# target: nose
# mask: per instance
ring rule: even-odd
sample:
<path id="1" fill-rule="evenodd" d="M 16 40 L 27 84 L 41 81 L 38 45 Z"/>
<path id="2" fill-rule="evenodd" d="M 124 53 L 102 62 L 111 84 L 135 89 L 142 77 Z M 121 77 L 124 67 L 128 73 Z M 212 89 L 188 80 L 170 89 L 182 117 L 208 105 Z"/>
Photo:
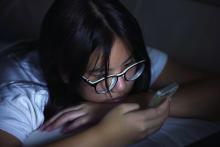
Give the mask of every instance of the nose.
<path id="1" fill-rule="evenodd" d="M 122 91 L 126 88 L 126 84 L 124 79 L 121 75 L 121 77 L 118 77 L 118 80 L 114 88 L 113 89 L 114 92 L 118 92 Z"/>

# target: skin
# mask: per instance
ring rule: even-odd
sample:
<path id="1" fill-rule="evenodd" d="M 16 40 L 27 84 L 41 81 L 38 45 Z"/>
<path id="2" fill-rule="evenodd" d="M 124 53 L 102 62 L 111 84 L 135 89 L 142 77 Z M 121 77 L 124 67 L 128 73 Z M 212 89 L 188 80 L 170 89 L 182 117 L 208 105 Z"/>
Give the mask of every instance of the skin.
<path id="1" fill-rule="evenodd" d="M 155 90 L 175 81 L 179 83 L 180 87 L 178 91 L 171 102 L 168 100 L 163 103 L 158 107 L 149 109 L 139 110 L 139 105 L 135 104 L 121 104 L 112 109 L 111 104 L 99 103 L 110 99 L 107 95 L 102 99 L 99 97 L 93 99 L 97 102 L 91 102 L 68 108 L 59 113 L 49 120 L 42 128 L 42 130 L 49 131 L 61 126 L 67 122 L 71 122 L 71 125 L 66 128 L 69 131 L 89 122 L 89 121 L 93 120 L 95 114 L 109 107 L 108 111 L 104 114 L 104 118 L 94 126 L 87 130 L 78 134 L 69 137 L 63 140 L 56 141 L 47 146 L 80 146 L 85 147 L 100 146 L 124 146 L 134 142 L 158 130 L 168 116 L 189 117 L 211 120 L 220 120 L 219 115 L 220 109 L 218 105 L 220 101 L 220 94 L 219 90 L 220 86 L 220 80 L 217 75 L 211 75 L 193 70 L 177 63 L 173 60 L 169 59 L 163 71 L 158 79 L 151 88 Z M 21 143 L 13 136 L 2 131 L 0 131 L 0 140 L 5 140 L 0 142 L 0 146 L 4 146 L 1 144 L 14 143 L 7 146 L 17 146 Z M 127 88 L 132 87 L 132 83 L 125 83 L 121 77 L 114 90 L 115 93 L 113 98 L 117 98 L 119 96 L 121 86 Z M 149 93 L 138 93 L 140 94 L 126 96 L 133 100 L 142 98 L 144 101 L 153 95 Z M 121 64 L 116 64 L 112 61 L 111 67 L 115 69 L 113 73 L 121 72 L 123 66 L 115 66 Z M 123 59 L 125 60 L 129 55 L 129 53 L 125 53 Z M 83 87 L 88 92 L 93 89 Z M 126 91 L 121 95 L 127 95 Z M 91 100 L 92 97 L 87 99 L 87 100 Z M 131 135 L 136 134 L 135 137 Z M 124 52 L 122 48 L 122 53 Z M 84 97 L 86 97 L 85 93 Z"/>
<path id="2" fill-rule="evenodd" d="M 201 119 L 214 120 L 218 120 L 217 113 L 219 112 L 217 105 L 220 99 L 217 99 L 220 95 L 218 91 L 219 87 L 219 81 L 214 77 L 213 79 L 207 78 L 210 75 L 195 71 L 191 70 L 177 63 L 171 59 L 169 59 L 165 69 L 157 80 L 152 87 L 152 91 L 153 91 L 173 82 L 177 82 L 181 85 L 177 93 L 174 97 L 172 103 L 170 116 L 185 117 L 192 117 Z M 43 126 L 42 130 L 47 131 L 51 131 L 57 128 L 63 126 L 66 122 L 71 124 L 63 128 L 65 133 L 69 132 L 80 126 L 82 126 L 90 122 L 94 122 L 105 115 L 108 111 L 119 103 L 110 104 L 102 103 L 105 102 L 115 102 L 117 98 L 124 97 L 123 101 L 121 99 L 116 102 L 130 102 L 138 103 L 145 108 L 149 100 L 152 96 L 154 92 L 141 93 L 134 95 L 127 95 L 134 83 L 130 81 L 125 81 L 121 76 L 112 91 L 112 98 L 105 94 L 97 94 L 94 89 L 86 83 L 82 81 L 80 89 L 82 93 L 82 95 L 86 100 L 91 101 L 80 105 L 80 109 L 76 110 L 74 106 L 59 113 L 52 118 L 47 122 Z M 130 55 L 128 51 L 121 40 L 117 38 L 113 46 L 110 58 L 110 69 L 114 69 L 112 74 L 116 74 L 119 72 L 123 71 L 123 63 L 128 59 Z M 97 56 L 94 56 L 98 54 L 98 50 L 92 54 L 89 61 L 88 68 L 95 64 Z M 200 102 L 200 107 L 195 108 L 194 106 L 198 104 Z M 99 68 L 100 61 L 96 64 Z M 201 103 L 201 99 L 202 100 L 207 103 Z M 90 77 L 92 81 L 92 76 L 90 76 Z M 208 100 L 207 97 L 211 97 Z M 115 62 L 118 60 L 119 62 Z M 214 106 L 215 110 L 212 106 Z"/>
<path id="3" fill-rule="evenodd" d="M 84 147 L 121 147 L 135 142 L 141 139 L 149 134 L 158 130 L 169 114 L 170 100 L 167 100 L 157 108 L 151 109 L 139 110 L 140 106 L 137 104 L 122 104 L 116 107 L 109 112 L 99 123 L 85 131 L 81 132 L 77 134 L 48 144 L 42 145 L 42 147 L 58 147 L 62 146 L 69 147 L 73 146 Z M 0 139 L 5 139 L 0 141 L 0 145 L 3 146 L 13 147 L 17 147 L 22 145 L 20 141 L 11 135 L 4 132 L 4 131 L 0 132 Z"/>
<path id="4" fill-rule="evenodd" d="M 53 143 L 44 146 L 51 147 L 68 146 L 91 147 L 122 147 L 135 142 L 152 133 L 159 129 L 162 123 L 167 117 L 169 113 L 169 109 L 170 101 L 166 100 L 163 104 L 156 109 L 139 110 L 140 106 L 137 104 L 122 104 L 116 107 L 112 110 L 103 118 L 101 122 L 85 131 L 73 136 L 67 138 L 62 140 L 59 140 Z"/>
<path id="5" fill-rule="evenodd" d="M 0 141 L 0 146 L 4 147 L 8 146 L 6 147 L 20 147 L 23 145 L 21 143 L 17 138 L 10 134 L 2 130 L 0 130 L 0 137 L 1 143 Z"/>
<path id="6" fill-rule="evenodd" d="M 116 85 L 112 90 L 111 92 L 111 96 L 108 94 L 97 94 L 93 87 L 87 84 L 86 82 L 82 81 L 80 85 L 80 95 L 86 100 L 93 102 L 111 102 L 116 101 L 121 98 L 127 96 L 130 91 L 133 87 L 134 81 L 128 81 L 124 80 L 123 76 L 122 76 L 118 78 L 118 81 Z M 132 58 L 128 59 L 131 55 L 127 48 L 119 38 L 117 38 L 113 44 L 110 56 L 110 60 L 109 67 L 110 71 L 109 72 L 110 75 L 114 75 L 120 73 L 126 68 L 129 63 L 130 66 L 130 63 L 134 63 L 134 59 Z M 99 72 L 94 72 L 90 74 L 88 72 L 90 69 L 91 71 L 93 67 L 96 69 L 100 68 L 102 64 L 101 63 L 101 57 L 97 56 L 98 55 L 102 56 L 101 55 L 100 50 L 97 50 L 91 54 L 86 72 L 84 75 L 89 79 L 93 81 L 97 80 L 96 75 L 99 75 L 103 73 Z M 98 62 L 97 60 L 98 57 Z M 96 65 L 95 67 L 93 66 Z"/>
<path id="7" fill-rule="evenodd" d="M 126 81 L 122 76 L 119 77 L 116 85 L 111 91 L 111 97 L 108 93 L 104 94 L 97 94 L 93 87 L 88 84 L 82 80 L 80 84 L 79 93 L 87 102 L 80 105 L 71 107 L 62 111 L 45 123 L 41 130 L 46 131 L 51 131 L 57 128 L 62 126 L 67 122 L 70 124 L 63 128 L 63 132 L 69 132 L 78 127 L 88 123 L 95 122 L 101 118 L 112 108 L 122 102 L 135 102 L 137 101 L 131 101 L 127 99 L 128 95 L 134 84 L 134 81 Z M 121 72 L 128 66 L 135 63 L 134 58 L 132 58 L 130 53 L 122 41 L 117 37 L 114 42 L 111 50 L 109 68 L 109 75 L 113 75 L 117 74 Z M 88 72 L 94 68 L 97 69 L 101 67 L 101 61 L 102 52 L 98 49 L 91 54 L 87 68 L 85 72 L 84 76 L 92 81 L 97 80 L 96 74 L 100 76 L 101 72 L 96 72 L 92 73 Z M 149 97 L 152 95 L 148 96 Z"/>
<path id="8" fill-rule="evenodd" d="M 153 86 L 153 88 L 157 88 L 163 86 L 167 84 L 175 81 L 179 83 L 180 87 L 177 92 L 172 99 L 170 114 L 170 116 L 184 117 L 189 118 L 195 118 L 207 120 L 212 121 L 219 121 L 220 119 L 219 112 L 220 114 L 220 108 L 218 105 L 220 102 L 220 82 L 219 73 L 213 74 L 215 73 L 208 73 L 195 70 L 180 64 L 171 59 L 169 59 L 163 71 Z"/>

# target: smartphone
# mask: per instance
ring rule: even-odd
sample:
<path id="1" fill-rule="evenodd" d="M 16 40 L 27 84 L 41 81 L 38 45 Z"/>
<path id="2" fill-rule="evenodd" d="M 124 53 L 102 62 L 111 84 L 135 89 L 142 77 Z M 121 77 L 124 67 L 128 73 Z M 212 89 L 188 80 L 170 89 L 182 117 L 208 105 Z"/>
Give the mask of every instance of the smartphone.
<path id="1" fill-rule="evenodd" d="M 160 105 L 167 97 L 172 97 L 176 92 L 179 87 L 180 86 L 176 83 L 172 83 L 168 85 L 163 88 L 158 90 L 158 92 L 157 90 L 154 96 L 153 96 L 148 105 L 148 107 L 156 107 Z"/>

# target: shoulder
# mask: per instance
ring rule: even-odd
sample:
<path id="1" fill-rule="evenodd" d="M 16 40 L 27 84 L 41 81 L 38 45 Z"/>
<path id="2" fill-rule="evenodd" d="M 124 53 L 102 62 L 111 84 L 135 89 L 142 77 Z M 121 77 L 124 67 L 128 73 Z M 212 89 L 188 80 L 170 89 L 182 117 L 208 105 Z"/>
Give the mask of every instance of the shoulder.
<path id="1" fill-rule="evenodd" d="M 155 48 L 149 47 L 147 47 L 147 52 L 150 59 L 151 65 L 151 82 L 150 84 L 152 85 L 157 80 L 159 76 L 162 72 L 165 67 L 166 64 L 168 59 L 168 55 L 164 52 Z"/>

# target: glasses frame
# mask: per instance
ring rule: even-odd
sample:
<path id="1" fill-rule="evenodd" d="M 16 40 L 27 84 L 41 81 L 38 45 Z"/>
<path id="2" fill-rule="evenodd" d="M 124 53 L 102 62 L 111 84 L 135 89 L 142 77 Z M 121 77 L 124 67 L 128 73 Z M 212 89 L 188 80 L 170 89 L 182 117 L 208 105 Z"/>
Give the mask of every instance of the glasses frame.
<path id="1" fill-rule="evenodd" d="M 119 77 L 123 76 L 123 78 L 127 81 L 131 81 L 135 80 L 143 73 L 145 66 L 143 66 L 143 70 L 140 74 L 140 75 L 136 77 L 137 78 L 131 80 L 127 79 L 125 75 L 127 71 L 138 64 L 146 62 L 144 61 L 146 60 L 143 60 L 136 62 L 133 64 L 124 69 L 122 72 L 114 75 L 110 75 L 106 77 L 106 78 L 104 77 L 94 81 L 92 81 L 85 77 L 86 76 L 81 76 L 84 81 L 95 89 L 96 93 L 101 94 L 107 93 L 107 92 L 112 90 L 114 88 L 117 83 Z M 114 84 L 111 89 L 110 87 L 109 90 L 104 91 L 102 92 L 98 92 L 96 88 L 97 84 L 101 81 L 106 79 L 107 78 L 111 78 L 109 77 L 115 77 L 116 79 Z"/>

